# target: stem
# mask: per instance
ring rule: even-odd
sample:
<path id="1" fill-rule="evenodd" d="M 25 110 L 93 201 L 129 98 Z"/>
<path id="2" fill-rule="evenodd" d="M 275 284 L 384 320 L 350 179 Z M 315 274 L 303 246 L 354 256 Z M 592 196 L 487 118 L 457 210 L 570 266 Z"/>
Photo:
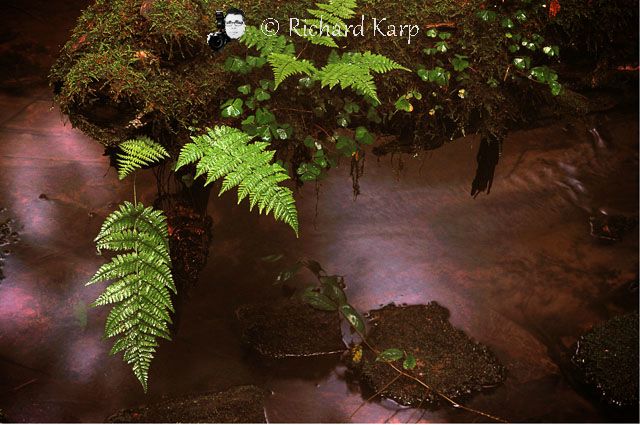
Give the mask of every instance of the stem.
<path id="1" fill-rule="evenodd" d="M 134 206 L 137 205 L 137 201 L 136 184 L 136 174 L 134 171 L 133 186 L 133 192 L 134 202 Z"/>
<path id="2" fill-rule="evenodd" d="M 455 401 L 441 392 L 431 387 L 418 378 L 403 371 L 388 360 L 386 363 L 392 368 L 400 374 L 396 379 L 400 376 L 404 376 L 414 381 L 426 389 L 436 394 L 450 403 L 453 407 L 462 409 L 494 420 L 498 422 L 507 423 L 507 421 L 499 417 L 471 408 L 467 407 Z M 351 326 L 361 338 L 364 344 L 377 355 L 379 355 L 380 351 L 373 347 L 367 340 L 364 334 L 357 329 L 352 324 Z M 351 324 L 342 311 L 338 310 L 341 315 Z M 382 391 L 388 387 L 389 384 L 384 387 Z"/>
<path id="3" fill-rule="evenodd" d="M 350 421 L 354 415 L 368 402 L 369 402 L 374 398 L 379 395 L 384 391 L 402 376 L 402 375 L 398 374 L 394 379 L 389 382 L 381 389 L 374 394 L 366 400 L 362 402 L 354 412 L 350 414 L 349 419 Z"/>

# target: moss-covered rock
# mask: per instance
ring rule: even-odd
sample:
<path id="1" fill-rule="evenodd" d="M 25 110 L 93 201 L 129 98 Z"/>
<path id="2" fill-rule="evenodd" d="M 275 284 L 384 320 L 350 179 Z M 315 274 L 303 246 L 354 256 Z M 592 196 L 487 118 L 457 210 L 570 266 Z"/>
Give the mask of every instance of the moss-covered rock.
<path id="1" fill-rule="evenodd" d="M 335 353 L 343 351 L 345 347 L 342 341 L 339 316 L 337 312 L 329 312 L 317 310 L 297 299 L 287 299 L 274 303 L 244 306 L 237 310 L 236 314 L 240 323 L 243 341 L 251 348 L 263 356 L 274 358 L 308 356 Z"/>
<path id="2" fill-rule="evenodd" d="M 583 379 L 607 404 L 618 407 L 635 407 L 637 415 L 639 384 L 639 353 L 638 312 L 615 317 L 597 325 L 578 340 L 576 351 L 572 359 L 573 364 L 580 370 Z"/>
<path id="3" fill-rule="evenodd" d="M 264 415 L 264 403 L 265 391 L 252 385 L 246 386 L 234 387 L 222 392 L 175 398 L 168 398 L 161 402 L 120 411 L 109 417 L 105 422 L 114 423 L 265 423 L 266 419 Z"/>
<path id="4" fill-rule="evenodd" d="M 396 380 L 398 373 L 384 362 L 376 361 L 376 354 L 367 349 L 364 350 L 360 372 L 363 383 L 382 396 L 406 405 L 438 404 L 443 401 L 436 391 L 456 400 L 475 392 L 501 384 L 505 378 L 505 370 L 487 347 L 471 339 L 464 332 L 449 324 L 449 311 L 433 301 L 427 305 L 401 306 L 389 305 L 369 313 L 374 326 L 368 337 L 369 344 L 381 351 L 395 348 L 414 355 L 416 359 L 416 366 L 407 372 L 418 378 L 428 385 L 431 390 L 425 388 L 416 382 L 403 376 Z M 402 370 L 403 360 L 397 360 L 395 365 Z"/>

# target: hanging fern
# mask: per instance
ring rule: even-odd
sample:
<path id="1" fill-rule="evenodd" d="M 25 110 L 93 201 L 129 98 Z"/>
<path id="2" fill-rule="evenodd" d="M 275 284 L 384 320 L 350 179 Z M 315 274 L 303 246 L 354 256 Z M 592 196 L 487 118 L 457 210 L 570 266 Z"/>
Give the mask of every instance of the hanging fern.
<path id="1" fill-rule="evenodd" d="M 145 136 L 134 139 L 128 140 L 118 145 L 123 152 L 118 154 L 118 174 L 120 180 L 124 179 L 130 173 L 140 168 L 170 157 L 164 147 Z"/>
<path id="2" fill-rule="evenodd" d="M 176 171 L 186 165 L 196 162 L 196 178 L 202 175 L 206 175 L 205 185 L 224 177 L 220 194 L 238 185 L 238 204 L 247 196 L 250 201 L 250 209 L 257 205 L 260 213 L 273 213 L 274 217 L 291 226 L 298 236 L 298 221 L 294 198 L 291 190 L 278 184 L 289 178 L 284 167 L 272 162 L 275 151 L 265 151 L 269 144 L 264 142 L 249 143 L 252 137 L 237 129 L 225 126 L 217 126 L 212 129 L 208 129 L 206 134 L 192 137 L 193 142 L 186 144 L 181 151 L 176 166 Z"/>
<path id="3" fill-rule="evenodd" d="M 113 355 L 122 351 L 124 360 L 131 365 L 134 373 L 147 392 L 148 373 L 159 338 L 171 340 L 167 324 L 171 322 L 170 314 L 173 310 L 170 293 L 177 293 L 170 270 L 171 262 L 169 254 L 168 231 L 165 217 L 162 212 L 142 205 L 125 202 L 105 220 L 98 235 L 95 239 L 98 250 L 127 251 L 112 258 L 110 262 L 102 266 L 86 285 L 109 281 L 113 281 L 95 301 L 92 306 L 115 304 L 107 318 L 105 326 L 105 338 L 118 337 L 109 354 Z"/>

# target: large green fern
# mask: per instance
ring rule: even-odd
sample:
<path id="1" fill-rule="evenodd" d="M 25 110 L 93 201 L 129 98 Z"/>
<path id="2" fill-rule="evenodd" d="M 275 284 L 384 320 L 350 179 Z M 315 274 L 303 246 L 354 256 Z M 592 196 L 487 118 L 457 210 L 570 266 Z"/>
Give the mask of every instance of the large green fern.
<path id="1" fill-rule="evenodd" d="M 171 339 L 167 324 L 171 322 L 170 314 L 173 310 L 170 293 L 176 291 L 170 269 L 171 263 L 169 252 L 167 223 L 163 213 L 139 203 L 135 204 L 125 202 L 105 220 L 98 235 L 95 239 L 98 250 L 106 249 L 119 252 L 126 251 L 114 257 L 97 271 L 87 285 L 108 281 L 113 281 L 91 306 L 115 304 L 107 318 L 105 326 L 105 338 L 117 337 L 110 354 L 115 354 L 124 350 L 123 359 L 131 365 L 134 373 L 141 383 L 146 393 L 150 363 L 158 345 L 157 338 Z"/>
<path id="2" fill-rule="evenodd" d="M 125 202 L 105 219 L 95 240 L 98 252 L 104 249 L 121 252 L 100 268 L 86 285 L 91 285 L 99 282 L 112 281 L 94 303 L 93 307 L 115 304 L 107 318 L 105 326 L 105 338 L 117 337 L 111 351 L 112 355 L 123 351 L 123 359 L 132 366 L 134 374 L 147 392 L 148 373 L 159 338 L 170 339 L 168 325 L 171 321 L 170 314 L 173 310 L 170 292 L 177 293 L 170 270 L 171 264 L 167 223 L 163 213 L 136 202 L 134 180 L 134 203 Z M 150 165 L 169 156 L 163 147 L 146 136 L 124 142 L 119 145 L 124 153 L 118 154 L 119 178 L 123 179 L 130 173 L 144 166 Z"/>
<path id="3" fill-rule="evenodd" d="M 275 151 L 267 151 L 268 143 L 264 142 L 249 143 L 252 137 L 237 129 L 225 126 L 217 126 L 212 129 L 208 129 L 206 134 L 191 137 L 193 141 L 182 147 L 176 166 L 176 171 L 187 164 L 196 163 L 196 178 L 202 175 L 206 175 L 205 185 L 224 177 L 220 194 L 238 185 L 238 204 L 247 196 L 250 201 L 250 209 L 257 205 L 260 213 L 273 213 L 274 217 L 291 226 L 298 236 L 298 218 L 292 191 L 288 188 L 278 184 L 289 178 L 284 168 L 276 163 L 272 163 Z"/>
<path id="4" fill-rule="evenodd" d="M 119 171 L 118 172 L 120 180 L 124 179 L 129 174 L 139 168 L 150 165 L 170 156 L 164 147 L 145 136 L 135 139 L 131 139 L 121 143 L 117 146 L 124 152 L 119 154 L 117 159 Z"/>

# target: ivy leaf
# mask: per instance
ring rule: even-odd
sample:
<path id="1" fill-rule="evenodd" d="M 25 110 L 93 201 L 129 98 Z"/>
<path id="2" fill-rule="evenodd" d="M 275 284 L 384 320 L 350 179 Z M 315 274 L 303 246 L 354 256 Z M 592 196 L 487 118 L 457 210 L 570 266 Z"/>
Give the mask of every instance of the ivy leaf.
<path id="1" fill-rule="evenodd" d="M 265 108 L 258 108 L 255 115 L 256 117 L 256 123 L 259 125 L 267 125 L 275 122 L 275 115 Z"/>
<path id="2" fill-rule="evenodd" d="M 562 88 L 561 84 L 556 81 L 552 81 L 548 83 L 551 90 L 552 95 L 555 96 L 556 96 L 561 93 Z"/>
<path id="3" fill-rule="evenodd" d="M 261 88 L 257 88 L 255 91 L 255 96 L 256 100 L 261 101 L 269 100 L 271 97 L 271 95 L 265 90 Z"/>
<path id="4" fill-rule="evenodd" d="M 526 56 L 522 57 L 518 57 L 514 58 L 513 63 L 516 67 L 517 68 L 521 70 L 528 69 L 530 66 L 531 61 L 530 57 Z"/>
<path id="5" fill-rule="evenodd" d="M 383 351 L 377 356 L 376 361 L 388 362 L 400 360 L 404 355 L 403 351 L 399 349 L 395 348 L 391 348 Z"/>
<path id="6" fill-rule="evenodd" d="M 427 31 L 426 34 L 428 37 L 435 38 L 437 36 L 438 32 L 437 30 L 432 28 Z"/>
<path id="7" fill-rule="evenodd" d="M 443 33 L 439 33 L 438 36 L 441 40 L 445 40 L 450 38 L 451 37 L 451 33 L 447 32 L 441 32 Z"/>
<path id="8" fill-rule="evenodd" d="M 401 96 L 395 103 L 395 106 L 396 110 L 397 110 L 408 112 L 412 112 L 414 108 L 412 104 L 407 100 L 405 96 Z"/>
<path id="9" fill-rule="evenodd" d="M 280 272 L 277 277 L 274 283 L 276 284 L 284 282 L 292 278 L 299 271 L 302 266 L 301 262 L 296 262 L 290 267 Z"/>
<path id="10" fill-rule="evenodd" d="M 227 118 L 232 117 L 236 117 L 240 116 L 243 112 L 242 105 L 243 107 L 243 100 L 239 98 L 229 99 L 222 105 L 222 109 L 221 113 L 222 117 Z"/>
<path id="11" fill-rule="evenodd" d="M 303 292 L 302 297 L 303 301 L 309 304 L 314 308 L 319 310 L 328 311 L 337 311 L 338 307 L 333 301 L 326 296 L 313 290 L 313 287 L 309 287 Z"/>
<path id="12" fill-rule="evenodd" d="M 361 333 L 364 333 L 365 329 L 365 325 L 364 321 L 358 312 L 351 306 L 351 305 L 348 304 L 340 306 L 340 311 L 352 326 Z"/>
<path id="13" fill-rule="evenodd" d="M 340 286 L 340 281 L 338 280 L 338 276 L 321 276 L 320 281 L 322 285 L 324 294 L 328 296 L 331 300 L 342 306 L 343 305 L 347 304 L 347 300 L 346 295 L 343 290 Z"/>
<path id="14" fill-rule="evenodd" d="M 245 95 L 249 94 L 251 89 L 251 85 L 247 84 L 245 85 L 239 86 L 237 89 L 239 92 Z"/>
<path id="15" fill-rule="evenodd" d="M 495 12 L 487 10 L 481 10 L 477 12 L 477 16 L 482 20 L 486 22 L 489 22 L 495 20 L 496 16 L 497 16 Z"/>
<path id="16" fill-rule="evenodd" d="M 515 14 L 515 17 L 518 21 L 523 22 L 527 20 L 527 16 L 525 12 L 521 10 L 517 10 Z"/>
<path id="17" fill-rule="evenodd" d="M 366 128 L 362 126 L 358 126 L 360 127 L 357 127 L 355 133 L 355 140 L 364 144 L 369 145 L 373 143 L 374 139 L 373 135 Z"/>
<path id="18" fill-rule="evenodd" d="M 514 28 L 514 24 L 512 20 L 509 18 L 503 18 L 501 22 L 502 27 L 510 29 Z"/>
<path id="19" fill-rule="evenodd" d="M 405 358 L 404 362 L 403 363 L 403 368 L 406 370 L 411 370 L 415 368 L 417 364 L 417 361 L 415 357 L 412 353 L 408 353 Z"/>
<path id="20" fill-rule="evenodd" d="M 449 60 L 453 66 L 455 71 L 460 72 L 464 71 L 465 69 L 469 67 L 469 64 L 468 57 L 466 56 L 456 54 L 454 58 Z"/>

